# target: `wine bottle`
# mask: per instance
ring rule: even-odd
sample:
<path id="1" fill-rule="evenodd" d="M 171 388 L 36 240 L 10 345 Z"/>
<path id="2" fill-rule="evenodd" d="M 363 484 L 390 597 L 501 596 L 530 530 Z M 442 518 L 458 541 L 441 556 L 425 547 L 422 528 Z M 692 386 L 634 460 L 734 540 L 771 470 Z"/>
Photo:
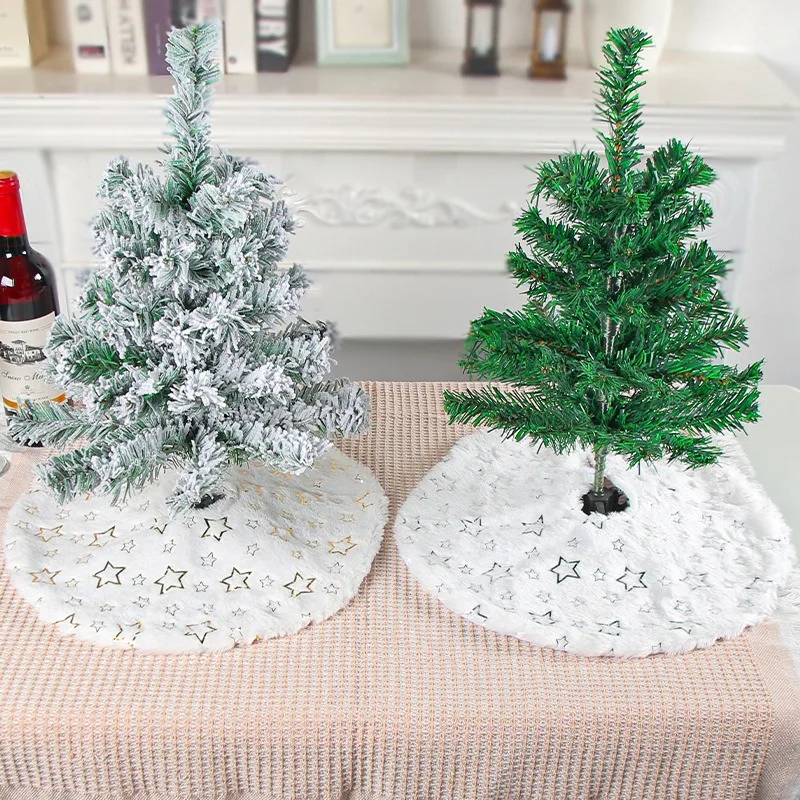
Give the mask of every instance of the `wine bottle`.
<path id="1" fill-rule="evenodd" d="M 59 312 L 54 273 L 46 258 L 30 247 L 21 203 L 19 179 L 14 172 L 0 170 L 0 393 L 6 414 L 11 417 L 19 407 L 20 400 L 62 402 L 66 399 L 62 390 L 52 385 L 43 374 L 45 356 L 43 351 L 56 316 Z"/>

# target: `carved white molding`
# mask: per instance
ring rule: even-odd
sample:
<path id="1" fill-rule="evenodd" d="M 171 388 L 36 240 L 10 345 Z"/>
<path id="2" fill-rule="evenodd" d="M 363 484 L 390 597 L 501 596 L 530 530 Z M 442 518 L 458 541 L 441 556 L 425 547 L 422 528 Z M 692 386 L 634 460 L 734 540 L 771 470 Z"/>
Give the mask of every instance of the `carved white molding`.
<path id="1" fill-rule="evenodd" d="M 513 219 L 520 211 L 519 205 L 511 201 L 502 202 L 496 211 L 484 211 L 461 199 L 441 197 L 431 190 L 417 188 L 407 188 L 397 191 L 346 184 L 338 187 L 318 189 L 306 195 L 296 194 L 289 190 L 284 191 L 300 219 L 307 218 L 326 226 L 345 227 L 371 227 L 383 225 L 397 229 L 412 227 L 428 228 L 447 227 L 460 227 L 478 224 L 492 224 Z"/>

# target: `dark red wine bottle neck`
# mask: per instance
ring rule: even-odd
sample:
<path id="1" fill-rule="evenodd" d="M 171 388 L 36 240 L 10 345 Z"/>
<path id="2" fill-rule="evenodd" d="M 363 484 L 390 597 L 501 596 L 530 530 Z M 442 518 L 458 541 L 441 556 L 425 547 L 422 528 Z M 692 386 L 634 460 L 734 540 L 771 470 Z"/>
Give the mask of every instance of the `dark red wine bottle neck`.
<path id="1" fill-rule="evenodd" d="M 27 232 L 20 194 L 18 177 L 13 173 L 0 171 L 0 239 L 14 240 L 23 239 L 27 244 Z"/>

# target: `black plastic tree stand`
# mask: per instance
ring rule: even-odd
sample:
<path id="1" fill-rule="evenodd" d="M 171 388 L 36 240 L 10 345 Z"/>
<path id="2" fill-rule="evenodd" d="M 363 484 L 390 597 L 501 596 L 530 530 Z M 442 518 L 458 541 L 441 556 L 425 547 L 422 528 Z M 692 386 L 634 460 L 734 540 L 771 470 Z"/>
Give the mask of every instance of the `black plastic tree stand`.
<path id="1" fill-rule="evenodd" d="M 604 478 L 604 489 L 600 492 L 590 491 L 582 496 L 583 504 L 582 510 L 585 514 L 598 513 L 606 515 L 612 512 L 616 512 L 623 511 L 628 508 L 628 500 L 626 496 L 618 487 L 614 486 L 608 478 Z"/>

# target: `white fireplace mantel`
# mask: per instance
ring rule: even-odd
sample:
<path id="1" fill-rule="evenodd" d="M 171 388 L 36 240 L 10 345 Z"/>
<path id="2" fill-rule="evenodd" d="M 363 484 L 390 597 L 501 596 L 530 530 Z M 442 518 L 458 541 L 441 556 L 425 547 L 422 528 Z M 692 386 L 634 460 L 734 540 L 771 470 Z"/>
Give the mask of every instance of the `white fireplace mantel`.
<path id="1" fill-rule="evenodd" d="M 306 264 L 315 279 L 304 313 L 336 319 L 345 336 L 365 338 L 453 338 L 463 336 L 469 321 L 485 305 L 507 305 L 518 301 L 512 282 L 504 276 L 504 256 L 514 242 L 512 219 L 525 200 L 534 176 L 523 167 L 571 147 L 595 147 L 594 76 L 587 68 L 572 68 L 567 82 L 536 82 L 526 79 L 524 55 L 505 59 L 506 72 L 499 79 L 463 78 L 458 74 L 459 52 L 418 53 L 412 66 L 398 69 L 293 67 L 288 74 L 224 77 L 213 104 L 214 137 L 220 145 L 256 158 L 285 180 L 303 222 L 290 256 Z M 95 210 L 94 190 L 106 160 L 121 151 L 141 160 L 153 161 L 164 138 L 163 101 L 171 86 L 167 78 L 73 75 L 58 54 L 34 71 L 0 71 L 0 168 L 16 169 L 22 178 L 32 238 L 61 267 L 68 298 L 73 292 L 76 275 L 92 264 L 88 222 Z M 747 228 L 758 162 L 779 155 L 799 106 L 797 98 L 757 55 L 669 53 L 646 85 L 643 139 L 648 150 L 674 136 L 688 142 L 711 161 L 721 177 L 709 193 L 717 215 L 708 236 L 716 248 L 734 257 L 737 272 L 746 267 Z M 735 274 L 729 290 L 735 300 Z"/>

